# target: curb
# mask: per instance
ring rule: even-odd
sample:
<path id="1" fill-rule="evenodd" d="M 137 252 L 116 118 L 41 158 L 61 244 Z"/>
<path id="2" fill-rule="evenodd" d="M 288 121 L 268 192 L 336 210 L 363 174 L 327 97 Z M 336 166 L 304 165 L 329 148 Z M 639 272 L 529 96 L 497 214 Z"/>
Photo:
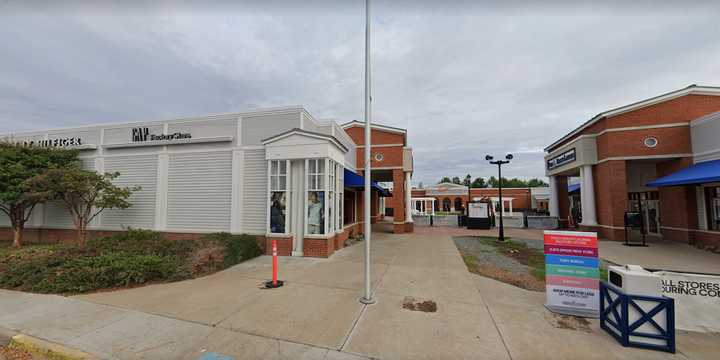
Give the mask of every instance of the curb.
<path id="1" fill-rule="evenodd" d="M 42 356 L 50 360 L 97 360 L 98 358 L 94 356 L 76 349 L 71 348 L 55 343 L 22 334 L 19 334 L 12 337 L 8 346 L 20 350 L 26 351 L 30 353 Z"/>

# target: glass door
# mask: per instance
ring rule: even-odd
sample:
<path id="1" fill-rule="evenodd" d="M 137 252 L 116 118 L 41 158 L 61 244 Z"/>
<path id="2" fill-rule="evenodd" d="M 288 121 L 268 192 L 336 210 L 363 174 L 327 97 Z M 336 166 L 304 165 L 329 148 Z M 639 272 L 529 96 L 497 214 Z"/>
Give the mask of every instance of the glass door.
<path id="1" fill-rule="evenodd" d="M 645 200 L 643 206 L 643 215 L 645 218 L 647 230 L 648 234 L 655 235 L 660 235 L 660 227 L 659 204 L 659 200 Z"/>

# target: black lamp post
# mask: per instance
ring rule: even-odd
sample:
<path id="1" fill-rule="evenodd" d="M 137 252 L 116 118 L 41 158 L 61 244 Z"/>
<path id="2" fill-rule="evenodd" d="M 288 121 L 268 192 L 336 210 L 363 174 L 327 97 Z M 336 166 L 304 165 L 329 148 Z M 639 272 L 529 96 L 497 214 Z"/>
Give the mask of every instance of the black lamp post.
<path id="1" fill-rule="evenodd" d="M 513 158 L 512 154 L 507 154 L 505 157 L 506 160 L 502 160 L 492 161 L 495 157 L 488 155 L 484 158 L 491 163 L 498 166 L 498 177 L 499 197 L 499 201 L 501 209 L 499 225 L 499 232 L 498 241 L 505 241 L 504 234 L 503 218 L 502 214 L 504 213 L 504 205 L 502 197 L 502 185 L 501 166 L 504 164 L 508 164 Z"/>
<path id="2" fill-rule="evenodd" d="M 471 190 L 470 192 L 471 186 L 471 181 L 472 179 L 470 174 L 467 174 L 465 181 L 467 185 L 468 191 L 468 198 L 465 205 L 465 224 L 466 228 L 468 226 L 469 214 L 469 204 L 471 200 Z"/>

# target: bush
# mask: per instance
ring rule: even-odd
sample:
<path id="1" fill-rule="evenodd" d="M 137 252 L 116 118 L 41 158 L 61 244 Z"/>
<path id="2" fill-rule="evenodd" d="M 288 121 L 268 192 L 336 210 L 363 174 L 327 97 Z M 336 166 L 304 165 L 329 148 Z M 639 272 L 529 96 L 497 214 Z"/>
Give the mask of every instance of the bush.
<path id="1" fill-rule="evenodd" d="M 223 232 L 207 235 L 205 238 L 209 240 L 215 241 L 222 245 L 225 249 L 223 263 L 224 267 L 229 267 L 247 260 L 262 255 L 262 250 L 253 236 L 245 234 L 239 235 L 233 235 L 229 233 Z"/>
<path id="2" fill-rule="evenodd" d="M 224 233 L 209 234 L 200 240 L 165 240 L 160 233 L 147 230 L 130 230 L 125 232 L 89 241 L 84 248 L 69 246 L 38 247 L 35 251 L 32 247 L 0 254 L 0 287 L 33 292 L 71 294 L 111 288 L 134 286 L 150 282 L 182 280 L 220 270 L 260 255 L 262 251 L 253 236 Z"/>

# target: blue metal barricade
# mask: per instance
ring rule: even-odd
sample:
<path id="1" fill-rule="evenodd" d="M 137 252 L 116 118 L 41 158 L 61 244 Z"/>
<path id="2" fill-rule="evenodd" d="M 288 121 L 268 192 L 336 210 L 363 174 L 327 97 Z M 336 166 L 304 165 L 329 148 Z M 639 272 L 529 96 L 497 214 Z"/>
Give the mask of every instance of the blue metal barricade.
<path id="1" fill-rule="evenodd" d="M 657 297 L 627 294 L 616 289 L 604 282 L 600 282 L 600 326 L 624 346 L 636 347 L 675 353 L 676 349 L 675 339 L 674 308 L 674 299 L 666 297 Z"/>

